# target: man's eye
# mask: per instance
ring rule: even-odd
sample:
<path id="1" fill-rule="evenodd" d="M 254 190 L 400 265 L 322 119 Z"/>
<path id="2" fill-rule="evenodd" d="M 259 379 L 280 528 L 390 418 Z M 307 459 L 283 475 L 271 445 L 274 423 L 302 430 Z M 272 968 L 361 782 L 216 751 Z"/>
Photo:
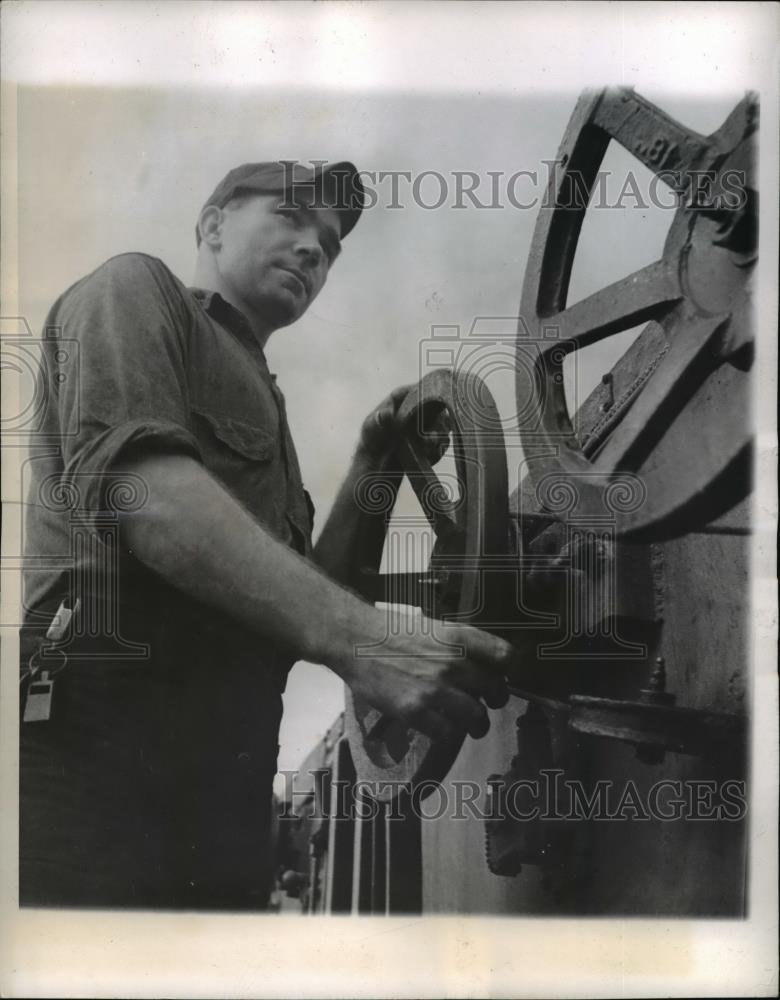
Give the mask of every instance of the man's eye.
<path id="1" fill-rule="evenodd" d="M 333 263 L 338 256 L 340 251 L 340 245 L 329 241 L 322 244 L 323 248 L 328 261 L 329 265 Z"/>

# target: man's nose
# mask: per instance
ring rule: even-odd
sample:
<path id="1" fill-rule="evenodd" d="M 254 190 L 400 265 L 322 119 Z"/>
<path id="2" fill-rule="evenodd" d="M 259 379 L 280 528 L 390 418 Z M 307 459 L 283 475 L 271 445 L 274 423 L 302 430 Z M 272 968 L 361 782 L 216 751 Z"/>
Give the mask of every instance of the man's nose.
<path id="1" fill-rule="evenodd" d="M 313 232 L 301 232 L 294 248 L 294 252 L 301 262 L 305 263 L 310 267 L 314 268 L 318 266 L 324 258 L 324 252 L 319 240 L 318 235 Z"/>

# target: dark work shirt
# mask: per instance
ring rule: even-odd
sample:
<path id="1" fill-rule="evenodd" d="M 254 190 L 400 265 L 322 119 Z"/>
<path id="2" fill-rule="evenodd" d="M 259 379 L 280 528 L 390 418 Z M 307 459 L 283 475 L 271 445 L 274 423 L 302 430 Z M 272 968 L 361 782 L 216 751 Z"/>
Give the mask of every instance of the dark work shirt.
<path id="1" fill-rule="evenodd" d="M 40 391 L 46 407 L 27 467 L 25 606 L 34 609 L 51 594 L 68 589 L 66 579 L 79 560 L 78 572 L 90 591 L 106 592 L 112 589 L 100 551 L 85 545 L 74 553 L 73 524 L 107 527 L 143 509 L 145 486 L 121 471 L 123 461 L 154 452 L 189 455 L 201 462 L 270 533 L 307 556 L 311 550 L 311 512 L 286 420 L 283 398 L 269 370 L 262 350 L 244 316 L 215 293 L 186 289 L 159 259 L 140 254 L 126 254 L 113 258 L 64 293 L 47 316 Z M 121 564 L 122 582 L 132 587 L 138 567 L 126 558 Z"/>

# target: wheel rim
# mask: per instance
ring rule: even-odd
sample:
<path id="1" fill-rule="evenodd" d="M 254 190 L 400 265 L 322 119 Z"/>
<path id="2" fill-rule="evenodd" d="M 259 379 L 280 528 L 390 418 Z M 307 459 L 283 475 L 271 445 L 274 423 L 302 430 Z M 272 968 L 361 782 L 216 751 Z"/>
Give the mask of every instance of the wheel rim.
<path id="1" fill-rule="evenodd" d="M 361 573 L 355 587 L 368 599 L 384 601 L 401 593 L 404 603 L 415 604 L 430 616 L 473 624 L 485 621 L 495 600 L 496 584 L 483 570 L 486 557 L 505 555 L 509 528 L 506 459 L 498 409 L 484 383 L 474 375 L 437 370 L 428 375 L 408 395 L 398 412 L 398 420 L 407 430 L 398 454 L 381 472 L 362 483 L 363 507 L 360 535 Z M 370 783 L 375 799 L 389 802 L 404 788 L 417 789 L 423 799 L 446 774 L 463 744 L 463 734 L 447 741 L 434 741 L 380 713 L 346 689 L 346 729 L 358 779 Z M 393 488 L 403 474 L 409 480 L 437 540 L 427 572 L 380 575 L 378 571 L 395 498 Z M 461 495 L 454 506 L 441 494 L 442 484 L 415 441 L 422 414 L 433 407 L 447 407 L 452 419 L 452 443 Z"/>

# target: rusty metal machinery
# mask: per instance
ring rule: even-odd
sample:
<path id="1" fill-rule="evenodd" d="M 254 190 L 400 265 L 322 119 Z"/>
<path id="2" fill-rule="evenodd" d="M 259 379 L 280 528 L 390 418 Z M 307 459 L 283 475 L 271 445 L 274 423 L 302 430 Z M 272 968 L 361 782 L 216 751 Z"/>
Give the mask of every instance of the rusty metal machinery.
<path id="1" fill-rule="evenodd" d="M 751 483 L 750 385 L 753 351 L 752 281 L 757 254 L 757 197 L 754 160 L 758 117 L 757 100 L 748 95 L 713 135 L 704 137 L 686 128 L 629 89 L 587 93 L 579 100 L 563 139 L 536 226 L 523 289 L 517 340 L 518 372 L 532 360 L 538 393 L 537 423 L 521 422 L 518 429 L 527 459 L 534 510 L 565 510 L 571 524 L 596 522 L 608 512 L 615 538 L 635 543 L 661 540 L 704 527 L 749 494 Z M 678 203 L 661 259 L 574 304 L 567 304 L 569 279 L 588 202 L 609 143 L 614 139 L 674 190 Z M 662 759 L 665 750 L 697 754 L 726 752 L 745 738 L 744 718 L 676 706 L 656 674 L 635 698 L 606 698 L 572 690 L 567 706 L 572 730 L 632 742 L 648 760 Z M 634 347 L 644 360 L 637 377 L 615 398 L 608 380 L 601 416 L 578 436 L 568 411 L 563 386 L 563 361 L 567 354 L 647 321 Z M 525 405 L 526 380 L 517 379 L 518 410 Z"/>
<path id="2" fill-rule="evenodd" d="M 631 90 L 586 93 L 575 106 L 537 222 L 523 286 L 516 349 L 518 432 L 528 473 L 519 491 L 516 510 L 508 514 L 504 443 L 496 407 L 480 380 L 457 372 L 434 372 L 410 394 L 400 415 L 409 431 L 395 463 L 365 487 L 361 573 L 353 584 L 370 600 L 412 604 L 431 617 L 459 617 L 505 635 L 528 655 L 509 683 L 529 707 L 517 723 L 517 750 L 506 773 L 490 779 L 492 800 L 499 805 L 507 787 L 559 762 L 561 746 L 574 774 L 582 739 L 618 740 L 648 768 L 677 753 L 710 762 L 743 759 L 746 716 L 707 702 L 680 704 L 665 675 L 661 643 L 653 590 L 658 545 L 693 532 L 729 532 L 718 519 L 749 495 L 751 484 L 750 392 L 753 358 L 752 282 L 757 256 L 757 199 L 754 157 L 757 103 L 748 95 L 710 137 L 693 133 Z M 583 220 L 608 145 L 614 139 L 672 189 L 678 201 L 661 259 L 576 303 L 568 304 L 568 286 Z M 346 729 L 358 779 L 388 783 L 385 801 L 424 781 L 443 781 L 461 751 L 462 739 L 438 745 L 355 700 L 347 693 Z M 378 574 L 388 523 L 402 474 L 407 476 L 437 539 L 427 572 Z M 487 820 L 487 865 L 495 875 L 515 875 L 525 863 L 554 869 L 571 847 L 543 826 Z M 572 352 L 645 323 L 634 344 L 572 419 L 564 394 L 563 363 Z M 448 496 L 420 449 L 418 432 L 430 414 L 445 406 L 451 412 L 459 494 Z M 558 592 L 533 591 L 534 572 L 545 565 L 561 572 Z M 613 626 L 599 632 L 599 617 L 621 616 L 647 626 L 621 638 Z M 567 619 L 564 637 L 556 641 L 542 620 Z"/>

